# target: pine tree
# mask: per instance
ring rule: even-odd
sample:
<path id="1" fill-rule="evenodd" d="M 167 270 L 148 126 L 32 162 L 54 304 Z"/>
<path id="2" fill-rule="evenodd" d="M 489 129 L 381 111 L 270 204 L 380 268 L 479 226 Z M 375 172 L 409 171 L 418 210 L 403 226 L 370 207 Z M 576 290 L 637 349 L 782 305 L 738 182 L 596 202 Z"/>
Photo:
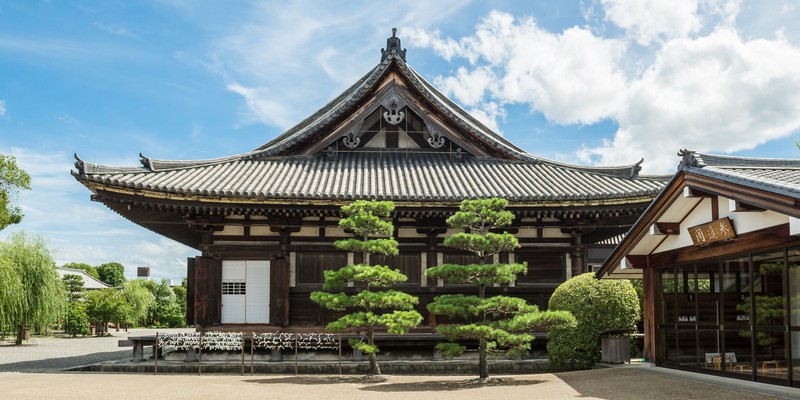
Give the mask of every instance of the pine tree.
<path id="1" fill-rule="evenodd" d="M 311 293 L 311 299 L 325 308 L 338 311 L 356 310 L 327 325 L 326 330 L 340 332 L 348 329 L 365 330 L 366 342 L 355 339 L 350 340 L 350 346 L 368 355 L 370 366 L 370 374 L 378 376 L 382 375 L 375 355 L 380 349 L 375 345 L 374 334 L 377 327 L 387 327 L 389 333 L 402 334 L 421 323 L 423 317 L 413 308 L 419 302 L 417 297 L 398 291 L 389 289 L 392 285 L 406 281 L 407 277 L 398 270 L 392 270 L 388 266 L 368 265 L 369 254 L 398 255 L 398 242 L 391 237 L 394 230 L 393 224 L 385 220 L 394 209 L 394 203 L 386 201 L 368 201 L 360 200 L 341 208 L 344 217 L 339 222 L 339 226 L 352 233 L 354 238 L 336 241 L 334 246 L 341 250 L 362 253 L 363 264 L 349 265 L 337 271 L 326 270 L 323 290 Z M 354 295 L 342 292 L 350 281 L 357 291 Z M 377 236 L 390 238 L 370 239 Z"/>
<path id="2" fill-rule="evenodd" d="M 506 296 L 497 296 L 486 298 L 486 285 L 504 284 L 515 280 L 518 275 L 527 273 L 527 264 L 485 264 L 486 260 L 501 252 L 512 252 L 519 247 L 518 240 L 511 234 L 493 232 L 511 224 L 515 215 L 506 210 L 507 201 L 502 198 L 466 200 L 461 203 L 459 212 L 448 218 L 447 223 L 451 228 L 464 228 L 470 233 L 457 233 L 445 239 L 444 245 L 476 255 L 480 263 L 467 265 L 446 264 L 428 269 L 427 276 L 456 284 L 477 285 L 478 295 L 441 295 L 428 305 L 428 310 L 435 314 L 462 319 L 466 323 L 440 325 L 436 329 L 451 342 L 439 344 L 437 348 L 447 357 L 460 356 L 467 348 L 457 342 L 463 340 L 477 340 L 479 357 L 478 371 L 481 382 L 488 379 L 487 352 L 492 351 L 515 355 L 530 351 L 530 343 L 535 337 L 527 332 L 555 326 L 574 325 L 576 319 L 568 312 L 542 312 L 534 305 L 530 305 L 523 299 Z"/>

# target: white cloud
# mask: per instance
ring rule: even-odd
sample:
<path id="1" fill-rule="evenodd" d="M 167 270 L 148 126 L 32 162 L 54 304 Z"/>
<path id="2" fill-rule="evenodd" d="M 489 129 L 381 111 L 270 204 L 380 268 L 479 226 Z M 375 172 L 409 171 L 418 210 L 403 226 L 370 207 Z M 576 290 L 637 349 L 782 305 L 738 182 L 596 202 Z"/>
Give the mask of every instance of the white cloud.
<path id="1" fill-rule="evenodd" d="M 684 148 L 706 151 L 731 152 L 753 148 L 770 140 L 786 136 L 800 129 L 800 48 L 785 42 L 760 39 L 744 41 L 732 30 L 721 29 L 704 38 L 672 40 L 661 49 L 653 65 L 635 82 L 631 84 L 627 106 L 618 118 L 619 129 L 614 138 L 599 147 L 583 149 L 580 153 L 582 160 L 610 164 L 628 163 L 645 155 L 648 171 L 662 172 L 675 170 L 677 149 Z"/>
<path id="2" fill-rule="evenodd" d="M 501 105 L 511 103 L 528 103 L 532 109 L 543 113 L 549 120 L 563 124 L 589 124 L 614 116 L 623 101 L 626 87 L 625 77 L 618 63 L 626 48 L 621 40 L 598 38 L 586 29 L 578 27 L 569 28 L 560 34 L 552 33 L 538 26 L 533 18 L 516 18 L 510 14 L 493 11 L 477 26 L 475 34 L 457 40 L 440 38 L 437 32 L 412 31 L 415 45 L 431 48 L 444 58 L 461 57 L 468 59 L 472 68 L 460 68 L 455 76 L 439 77 L 434 81 L 448 94 L 452 94 L 463 104 L 477 108 L 484 102 L 495 102 Z"/>
<path id="3" fill-rule="evenodd" d="M 227 85 L 227 89 L 242 96 L 247 104 L 247 113 L 243 122 L 248 123 L 259 122 L 264 124 L 277 126 L 285 129 L 291 126 L 295 121 L 293 117 L 295 110 L 288 104 L 281 102 L 279 98 L 269 94 L 270 90 L 265 87 L 250 88 L 234 82 Z"/>
<path id="4" fill-rule="evenodd" d="M 680 38 L 699 31 L 702 26 L 702 20 L 697 14 L 699 0 L 672 1 L 668 0 L 600 0 L 606 12 L 606 19 L 626 30 L 641 44 L 645 45 L 665 39 Z"/>
<path id="5" fill-rule="evenodd" d="M 468 110 L 468 113 L 477 119 L 493 131 L 499 134 L 503 134 L 498 124 L 498 120 L 502 121 L 505 120 L 507 114 L 504 109 L 494 102 L 489 101 L 482 103 L 476 107 Z"/>
<path id="6" fill-rule="evenodd" d="M 631 36 L 641 45 L 647 45 L 666 42 L 672 39 L 685 38 L 698 33 L 707 25 L 733 26 L 741 5 L 738 0 L 683 0 L 679 1 L 669 0 L 600 0 L 605 12 L 605 18 L 626 31 Z"/>
<path id="7" fill-rule="evenodd" d="M 4 100 L 0 100 L 0 117 L 1 117 L 5 116 L 7 109 L 6 104 Z"/>

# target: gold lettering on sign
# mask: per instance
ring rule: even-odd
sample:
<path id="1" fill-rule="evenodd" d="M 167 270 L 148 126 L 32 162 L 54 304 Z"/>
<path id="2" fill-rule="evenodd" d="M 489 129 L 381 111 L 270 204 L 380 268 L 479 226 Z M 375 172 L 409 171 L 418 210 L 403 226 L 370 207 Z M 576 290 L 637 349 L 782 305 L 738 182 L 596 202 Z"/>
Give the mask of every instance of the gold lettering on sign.
<path id="1" fill-rule="evenodd" d="M 690 235 L 695 246 L 703 246 L 714 243 L 734 239 L 736 236 L 731 220 L 727 217 L 707 223 L 688 228 Z"/>

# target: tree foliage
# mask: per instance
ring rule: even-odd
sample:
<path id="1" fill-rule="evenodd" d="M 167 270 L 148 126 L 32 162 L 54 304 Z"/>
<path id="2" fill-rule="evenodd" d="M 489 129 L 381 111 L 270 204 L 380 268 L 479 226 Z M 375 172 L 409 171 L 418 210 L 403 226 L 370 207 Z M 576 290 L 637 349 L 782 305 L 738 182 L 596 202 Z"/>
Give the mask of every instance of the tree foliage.
<path id="1" fill-rule="evenodd" d="M 100 280 L 113 287 L 119 287 L 123 285 L 126 280 L 124 273 L 124 266 L 117 262 L 110 262 L 99 265 L 96 269 Z"/>
<path id="2" fill-rule="evenodd" d="M 160 327 L 178 327 L 185 326 L 185 314 L 172 287 L 165 278 L 158 282 L 150 280 L 144 283 L 152 295 L 154 300 L 148 310 L 148 324 Z"/>
<path id="3" fill-rule="evenodd" d="M 601 334 L 607 329 L 622 329 L 635 332 L 640 313 L 639 301 L 635 290 L 629 280 L 596 279 L 593 273 L 587 273 L 574 277 L 560 285 L 554 292 L 549 301 L 549 310 L 570 311 L 577 320 L 577 327 L 568 329 L 559 328 L 551 330 L 548 339 L 548 352 L 551 365 L 556 368 L 577 367 L 589 368 L 601 359 Z"/>
<path id="4" fill-rule="evenodd" d="M 55 263 L 44 238 L 40 236 L 28 236 L 23 231 L 12 234 L 9 241 L 0 243 L 0 274 L 4 274 L 8 281 L 0 283 L 6 289 L 17 290 L 13 292 L 4 289 L 0 294 L 0 305 L 4 310 L 0 313 L 9 326 L 15 326 L 17 330 L 17 344 L 21 344 L 25 327 L 46 326 L 57 319 L 65 301 L 64 286 L 55 269 Z"/>
<path id="5" fill-rule="evenodd" d="M 104 333 L 106 327 L 109 322 L 118 323 L 125 323 L 133 313 L 131 304 L 128 301 L 123 291 L 113 288 L 94 290 L 87 294 L 85 305 L 86 314 L 91 321 L 100 327 L 100 333 Z"/>
<path id="6" fill-rule="evenodd" d="M 64 319 L 64 331 L 74 337 L 78 334 L 85 335 L 89 333 L 88 318 L 85 312 L 83 302 L 85 295 L 84 281 L 82 276 L 74 274 L 65 274 L 62 278 L 66 293 L 66 298 L 68 303 L 66 313 Z"/>
<path id="7" fill-rule="evenodd" d="M 85 294 L 84 281 L 82 276 L 74 274 L 65 274 L 62 278 L 63 284 L 64 284 L 67 296 L 67 301 L 71 303 L 76 302 L 82 301 Z"/>
<path id="8" fill-rule="evenodd" d="M 78 335 L 84 336 L 90 334 L 89 321 L 88 316 L 87 316 L 84 305 L 79 302 L 70 303 L 67 307 L 64 323 L 64 331 L 74 337 Z"/>
<path id="9" fill-rule="evenodd" d="M 536 338 L 528 332 L 535 330 L 544 330 L 559 326 L 570 327 L 575 325 L 574 317 L 569 312 L 542 312 L 534 305 L 530 305 L 522 299 L 506 296 L 485 297 L 486 285 L 509 283 L 528 270 L 526 264 L 481 264 L 463 265 L 446 264 L 428 269 L 427 276 L 456 284 L 468 284 L 477 286 L 478 295 L 441 295 L 428 305 L 428 310 L 433 313 L 463 320 L 461 324 L 438 325 L 437 330 L 451 342 L 436 346 L 444 355 L 450 357 L 461 355 L 467 349 L 458 341 L 477 340 L 479 357 L 478 370 L 481 381 L 488 378 L 487 353 L 491 351 L 511 355 L 523 354 L 530 350 L 530 343 Z M 445 239 L 444 245 L 473 254 L 483 261 L 500 252 L 512 252 L 519 246 L 517 238 L 506 232 L 493 232 L 511 224 L 514 215 L 505 209 L 507 201 L 503 199 L 493 199 L 466 200 L 461 203 L 460 210 L 447 220 L 449 227 L 467 229 L 470 233 L 457 233 Z"/>
<path id="10" fill-rule="evenodd" d="M 14 206 L 12 203 L 20 189 L 30 189 L 30 176 L 22 169 L 17 166 L 15 157 L 0 154 L 0 231 L 9 225 L 18 223 L 23 219 L 23 214 L 18 206 Z"/>
<path id="11" fill-rule="evenodd" d="M 349 265 L 336 271 L 326 270 L 323 291 L 316 291 L 311 294 L 311 300 L 328 309 L 339 311 L 354 311 L 327 325 L 326 329 L 334 332 L 354 329 L 358 331 L 365 330 L 366 341 L 353 339 L 349 342 L 352 347 L 368 355 L 371 374 L 376 375 L 381 374 L 376 355 L 379 349 L 375 344 L 374 337 L 375 327 L 386 327 L 390 333 L 402 334 L 421 323 L 422 317 L 413 307 L 419 303 L 417 297 L 398 291 L 389 289 L 392 285 L 406 281 L 407 277 L 399 271 L 385 266 L 373 266 L 364 263 L 355 265 Z M 335 241 L 337 249 L 361 253 L 363 259 L 367 260 L 369 254 L 398 255 L 398 243 L 392 238 L 370 239 L 375 236 L 390 236 L 394 230 L 393 225 L 383 219 L 388 217 L 394 208 L 393 202 L 365 201 L 361 200 L 342 207 L 342 213 L 345 217 L 338 224 L 356 237 L 354 238 Z M 342 292 L 350 282 L 358 289 L 355 294 Z"/>
<path id="12" fill-rule="evenodd" d="M 126 301 L 130 304 L 129 313 L 125 319 L 125 324 L 133 326 L 139 326 L 148 325 L 148 313 L 151 307 L 153 307 L 156 300 L 154 296 L 149 289 L 147 285 L 147 281 L 137 279 L 128 281 L 123 284 L 123 292 Z"/>
<path id="13" fill-rule="evenodd" d="M 4 331 L 8 327 L 14 327 L 17 323 L 23 311 L 24 303 L 24 288 L 21 277 L 16 267 L 11 258 L 0 253 L 0 330 Z M 5 247 L 0 243 L 0 249 Z"/>

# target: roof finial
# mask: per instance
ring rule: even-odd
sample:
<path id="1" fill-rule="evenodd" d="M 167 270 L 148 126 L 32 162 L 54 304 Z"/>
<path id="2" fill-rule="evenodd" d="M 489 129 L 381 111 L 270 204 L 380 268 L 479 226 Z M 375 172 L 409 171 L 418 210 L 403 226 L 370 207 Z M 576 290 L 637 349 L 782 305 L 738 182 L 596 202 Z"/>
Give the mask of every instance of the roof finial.
<path id="1" fill-rule="evenodd" d="M 381 49 L 382 56 L 381 61 L 383 62 L 387 60 L 393 59 L 400 60 L 404 62 L 406 61 L 406 49 L 401 49 L 401 41 L 396 35 L 397 28 L 392 28 L 392 37 L 387 39 L 387 45 L 385 49 Z"/>

